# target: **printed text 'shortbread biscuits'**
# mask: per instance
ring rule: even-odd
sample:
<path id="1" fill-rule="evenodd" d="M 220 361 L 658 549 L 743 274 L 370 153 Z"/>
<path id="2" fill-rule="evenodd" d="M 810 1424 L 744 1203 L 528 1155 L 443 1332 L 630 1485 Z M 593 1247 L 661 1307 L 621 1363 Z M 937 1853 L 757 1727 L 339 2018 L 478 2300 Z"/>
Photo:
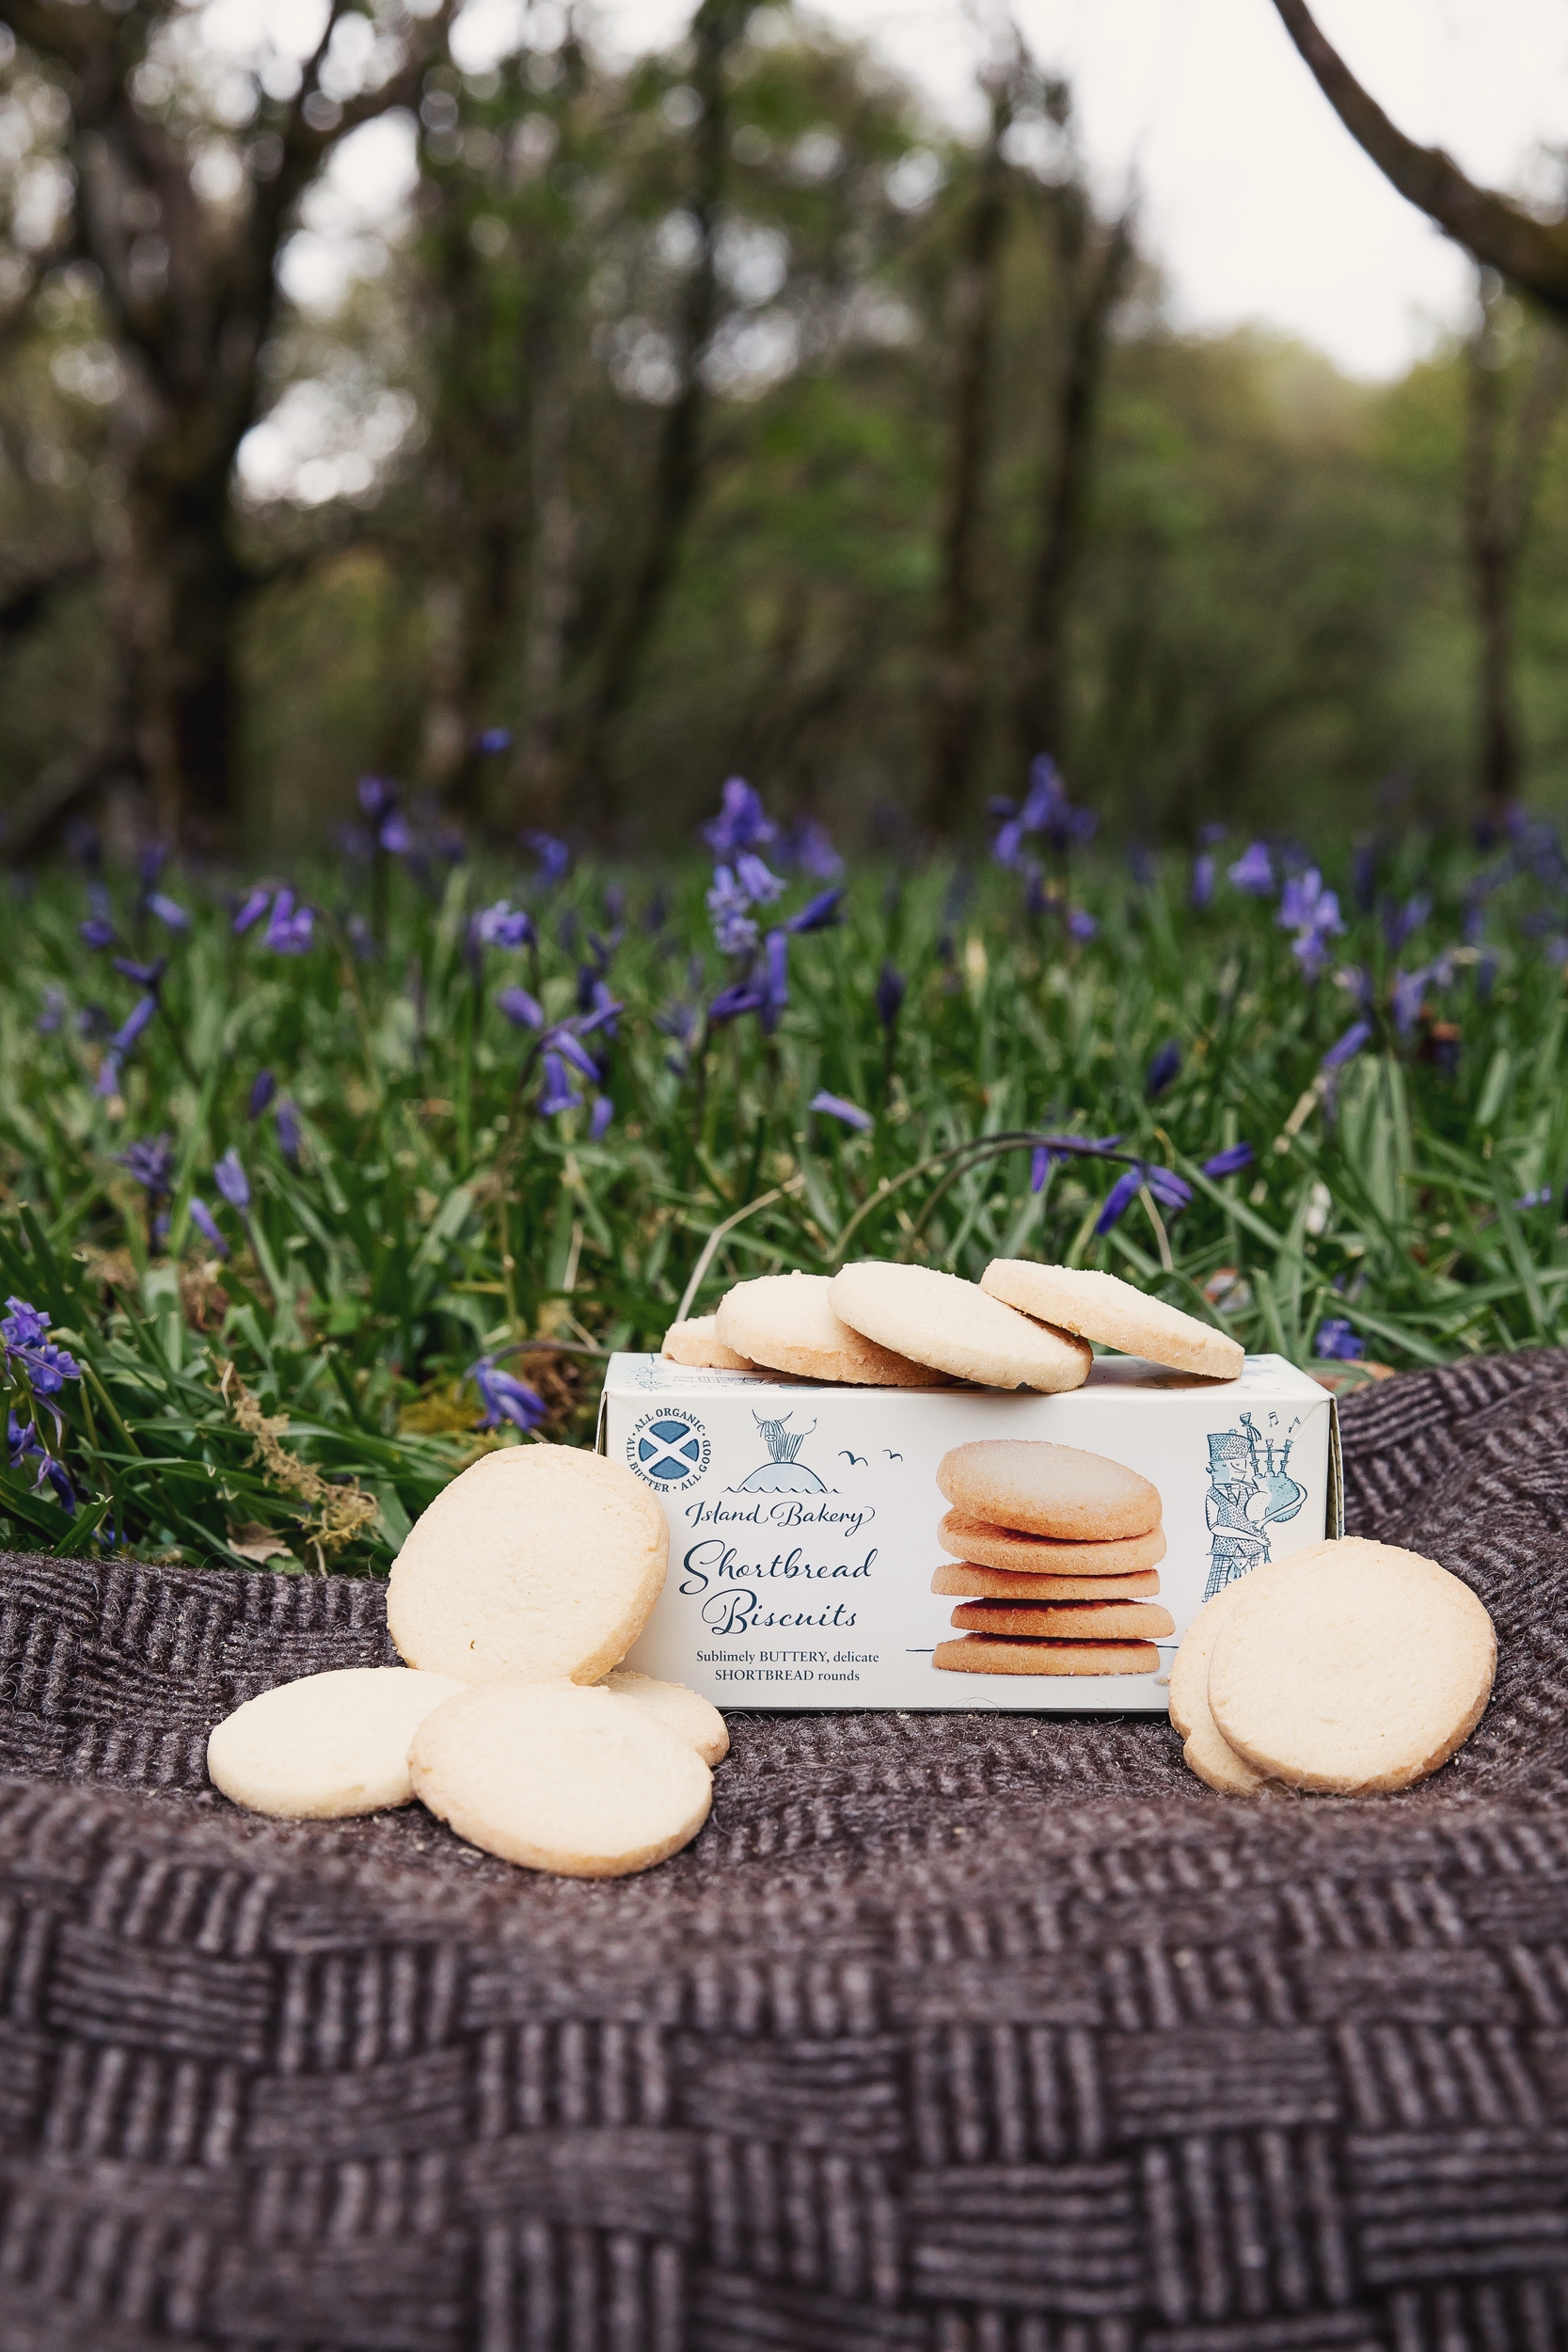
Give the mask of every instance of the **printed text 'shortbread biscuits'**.
<path id="1" fill-rule="evenodd" d="M 1344 1794 L 1402 1788 L 1423 1778 L 1454 1753 L 1478 1723 L 1490 1694 L 1496 1661 L 1496 1635 L 1484 1606 L 1458 1578 L 1418 1554 L 1353 1537 L 1308 1548 L 1245 1577 L 1214 1641 L 1208 1679 L 1209 1705 L 1222 1738 L 1256 1770 L 1303 1788 Z"/>
<path id="2" fill-rule="evenodd" d="M 964 1279 L 933 1268 L 867 1262 L 846 1266 L 832 1280 L 832 1305 L 839 1317 L 871 1340 L 954 1377 L 999 1389 L 1059 1392 L 1080 1388 L 1087 1377 L 1093 1353 L 1085 1342 L 1029 1320 Z"/>
<path id="3" fill-rule="evenodd" d="M 1245 1359 L 1241 1343 L 1198 1318 L 1144 1294 L 1123 1279 L 1103 1271 L 1040 1264 L 1020 1260 L 993 1260 L 981 1279 L 983 1289 L 1014 1308 L 1102 1345 L 1191 1374 L 1224 1379 L 1239 1377 Z"/>
<path id="4" fill-rule="evenodd" d="M 938 1526 L 937 1535 L 942 1547 L 967 1563 L 1024 1574 L 1062 1572 L 1076 1576 L 1124 1575 L 1155 1567 L 1165 1556 L 1166 1539 L 1159 1525 L 1147 1534 L 1126 1539 L 1096 1542 L 1059 1540 L 996 1526 L 957 1509 L 948 1512 Z"/>
<path id="5" fill-rule="evenodd" d="M 796 1273 L 785 1276 L 765 1276 L 738 1284 L 721 1299 L 715 1317 L 718 1335 L 724 1343 L 758 1364 L 814 1381 L 870 1386 L 927 1387 L 942 1385 L 925 1363 L 912 1361 L 844 1324 L 834 1308 L 831 1278 Z"/>
<path id="6" fill-rule="evenodd" d="M 938 1468 L 937 1482 L 942 1494 L 961 1514 L 994 1526 L 1085 1543 L 1112 1542 L 1147 1534 L 1160 1524 L 1162 1509 L 1158 1489 L 1131 1468 L 1092 1453 L 1039 1440 L 992 1439 L 963 1444 L 947 1453 Z"/>
<path id="7" fill-rule="evenodd" d="M 487 1454 L 460 1474 L 422 1514 L 392 1565 L 388 1597 L 388 1628 L 408 1663 L 476 1682 L 503 1677 L 592 1683 L 619 1664 L 642 1629 L 664 1582 L 669 1543 L 667 1520 L 658 1501 L 629 1470 L 584 1449 L 526 1444 Z"/>

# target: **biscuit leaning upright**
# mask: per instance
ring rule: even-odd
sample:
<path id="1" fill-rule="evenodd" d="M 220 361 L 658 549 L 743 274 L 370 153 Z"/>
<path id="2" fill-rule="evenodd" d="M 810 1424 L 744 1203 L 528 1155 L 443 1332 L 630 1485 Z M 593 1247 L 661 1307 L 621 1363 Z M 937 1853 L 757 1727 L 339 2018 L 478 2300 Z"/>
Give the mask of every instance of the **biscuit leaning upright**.
<path id="1" fill-rule="evenodd" d="M 667 1520 L 657 1500 L 629 1470 L 592 1453 L 570 1447 L 525 1444 L 486 1454 L 459 1475 L 421 1515 L 392 1565 L 388 1596 L 388 1627 L 402 1656 L 410 1664 L 478 1683 L 500 1678 L 592 1684 L 620 1663 L 650 1615 L 665 1580 L 669 1542 Z"/>
<path id="2" fill-rule="evenodd" d="M 1121 1279 L 1101 1270 L 1075 1268 L 1020 1260 L 995 1260 L 980 1279 L 983 1290 L 1021 1311 L 1110 1348 L 1195 1375 L 1222 1380 L 1239 1377 L 1245 1360 L 1243 1346 L 1227 1334 L 1163 1301 L 1149 1297 Z"/>
<path id="3" fill-rule="evenodd" d="M 808 1380 L 861 1386 L 927 1387 L 938 1384 L 928 1367 L 870 1339 L 846 1324 L 835 1311 L 831 1279 L 796 1272 L 785 1276 L 762 1276 L 736 1285 L 720 1303 L 714 1318 L 718 1337 L 727 1346 L 760 1365 Z"/>

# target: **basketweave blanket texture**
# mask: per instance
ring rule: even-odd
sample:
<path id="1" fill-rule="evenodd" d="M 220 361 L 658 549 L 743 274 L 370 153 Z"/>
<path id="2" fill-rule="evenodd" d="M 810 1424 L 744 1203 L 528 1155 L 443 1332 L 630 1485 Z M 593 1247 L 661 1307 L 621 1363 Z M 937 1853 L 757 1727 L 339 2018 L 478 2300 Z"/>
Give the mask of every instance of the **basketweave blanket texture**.
<path id="1" fill-rule="evenodd" d="M 644 1878 L 594 1884 L 533 1877 L 467 1850 L 418 1808 L 348 1824 L 290 1826 L 244 1816 L 204 1787 L 205 1735 L 238 1701 L 296 1672 L 389 1660 L 380 1588 L 363 1582 L 9 1558 L 0 1564 L 0 2338 L 2 2352 L 1535 2352 L 1568 2344 L 1568 1352 L 1479 1360 L 1369 1388 L 1344 1407 L 1352 1530 L 1430 1550 L 1471 1582 L 1496 1615 L 1502 1655 L 1492 1710 L 1459 1758 L 1425 1788 L 1384 1801 L 1222 1800 L 1190 1778 L 1166 1724 L 962 1715 L 737 1717 L 711 1821 L 693 1849 Z"/>

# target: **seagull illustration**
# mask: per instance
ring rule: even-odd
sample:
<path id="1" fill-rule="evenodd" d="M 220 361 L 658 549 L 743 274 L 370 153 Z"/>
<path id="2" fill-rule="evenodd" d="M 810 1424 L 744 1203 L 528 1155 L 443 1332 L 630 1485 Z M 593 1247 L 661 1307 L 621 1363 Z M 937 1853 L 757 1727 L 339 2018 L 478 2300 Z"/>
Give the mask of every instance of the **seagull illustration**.
<path id="1" fill-rule="evenodd" d="M 867 1457 L 860 1456 L 847 1450 L 840 1449 L 840 1457 L 848 1460 L 851 1465 L 866 1466 Z"/>
<path id="2" fill-rule="evenodd" d="M 891 1449 L 884 1448 L 885 1458 L 901 1460 L 905 1457 L 901 1454 Z"/>

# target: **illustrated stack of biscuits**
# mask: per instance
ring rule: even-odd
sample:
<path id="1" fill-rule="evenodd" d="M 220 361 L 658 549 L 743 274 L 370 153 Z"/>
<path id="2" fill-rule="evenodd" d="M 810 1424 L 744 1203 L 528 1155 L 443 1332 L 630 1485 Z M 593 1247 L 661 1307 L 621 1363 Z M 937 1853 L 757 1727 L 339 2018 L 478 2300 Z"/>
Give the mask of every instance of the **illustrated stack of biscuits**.
<path id="1" fill-rule="evenodd" d="M 1161 1498 L 1156 1486 L 1130 1468 L 1092 1453 L 1044 1441 L 999 1439 L 967 1443 L 950 1451 L 939 1465 L 936 1483 L 952 1507 L 939 1526 L 938 1539 L 955 1559 L 936 1568 L 931 1590 L 957 1599 L 951 1621 L 958 1636 L 938 1645 L 932 1662 L 939 1670 L 1002 1675 L 1139 1675 L 1158 1670 L 1157 1639 L 1174 1632 L 1173 1617 L 1158 1601 L 1158 1565 L 1165 1553 Z"/>

